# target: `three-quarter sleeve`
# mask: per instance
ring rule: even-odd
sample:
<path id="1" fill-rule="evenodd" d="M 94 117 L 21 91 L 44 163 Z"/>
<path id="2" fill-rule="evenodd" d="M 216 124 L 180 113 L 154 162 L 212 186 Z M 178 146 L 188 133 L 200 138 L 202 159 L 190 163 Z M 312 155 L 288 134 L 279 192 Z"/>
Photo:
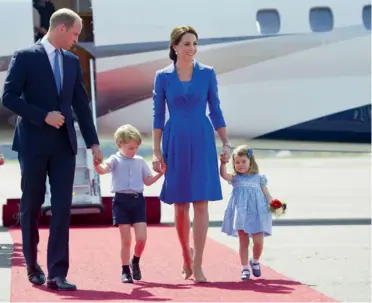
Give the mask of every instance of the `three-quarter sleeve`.
<path id="1" fill-rule="evenodd" d="M 165 122 L 165 95 L 164 86 L 162 80 L 162 72 L 158 71 L 155 76 L 154 84 L 153 97 L 153 129 L 161 129 L 163 130 Z"/>
<path id="2" fill-rule="evenodd" d="M 211 71 L 211 75 L 209 83 L 208 94 L 208 99 L 209 109 L 210 113 L 209 116 L 212 122 L 214 129 L 216 130 L 222 127 L 226 127 L 226 125 L 221 108 L 220 107 L 220 102 L 218 92 L 218 86 L 216 74 L 213 68 Z"/>

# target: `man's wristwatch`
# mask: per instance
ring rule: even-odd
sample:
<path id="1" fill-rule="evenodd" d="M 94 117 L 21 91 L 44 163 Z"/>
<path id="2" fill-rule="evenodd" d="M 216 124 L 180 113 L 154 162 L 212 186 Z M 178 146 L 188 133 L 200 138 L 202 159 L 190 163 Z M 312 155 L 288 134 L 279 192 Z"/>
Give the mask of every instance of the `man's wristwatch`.
<path id="1" fill-rule="evenodd" d="M 231 147 L 230 143 L 225 143 L 224 145 L 223 143 L 223 148 L 226 147 L 231 148 Z"/>

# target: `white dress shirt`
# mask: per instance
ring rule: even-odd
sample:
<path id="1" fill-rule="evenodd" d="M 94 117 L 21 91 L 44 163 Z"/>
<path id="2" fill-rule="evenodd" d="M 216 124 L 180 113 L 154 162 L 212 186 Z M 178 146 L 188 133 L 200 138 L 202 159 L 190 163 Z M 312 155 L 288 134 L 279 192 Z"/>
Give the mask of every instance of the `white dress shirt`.
<path id="1" fill-rule="evenodd" d="M 48 40 L 45 36 L 44 36 L 41 41 L 41 43 L 43 46 L 48 56 L 53 72 L 54 74 L 54 67 L 55 53 L 55 49 L 56 49 Z M 61 74 L 61 80 L 63 84 L 63 74 L 62 53 L 60 52 L 61 55 L 59 57 L 59 62 Z"/>

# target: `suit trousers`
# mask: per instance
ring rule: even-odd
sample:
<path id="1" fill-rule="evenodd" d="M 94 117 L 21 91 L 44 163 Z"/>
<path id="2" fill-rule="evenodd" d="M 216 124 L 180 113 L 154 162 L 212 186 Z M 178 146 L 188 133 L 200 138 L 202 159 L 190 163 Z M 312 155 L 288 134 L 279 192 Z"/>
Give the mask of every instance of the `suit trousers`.
<path id="1" fill-rule="evenodd" d="M 68 140 L 67 129 L 64 127 L 57 132 L 60 139 L 53 152 L 46 154 L 20 152 L 18 155 L 21 171 L 21 183 L 22 195 L 20 205 L 20 221 L 22 232 L 23 252 L 27 266 L 34 267 L 37 262 L 37 247 L 39 240 L 38 222 L 40 215 L 41 207 L 45 200 L 46 184 L 46 178 L 49 177 L 51 196 L 51 209 L 52 215 L 50 225 L 50 231 L 48 243 L 47 260 L 48 278 L 53 278 L 57 277 L 66 278 L 69 267 L 69 236 L 70 214 L 76 161 L 76 157 Z"/>

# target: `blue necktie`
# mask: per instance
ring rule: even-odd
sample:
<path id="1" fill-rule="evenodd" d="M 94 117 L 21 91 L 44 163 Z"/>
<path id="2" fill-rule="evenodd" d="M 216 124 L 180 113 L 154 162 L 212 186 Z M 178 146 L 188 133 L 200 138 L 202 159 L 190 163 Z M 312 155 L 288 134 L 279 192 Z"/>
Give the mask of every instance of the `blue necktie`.
<path id="1" fill-rule="evenodd" d="M 58 94 L 60 94 L 61 90 L 61 84 L 62 86 L 61 78 L 61 74 L 59 61 L 60 51 L 57 49 L 55 49 L 54 67 L 54 76 L 56 83 Z"/>

